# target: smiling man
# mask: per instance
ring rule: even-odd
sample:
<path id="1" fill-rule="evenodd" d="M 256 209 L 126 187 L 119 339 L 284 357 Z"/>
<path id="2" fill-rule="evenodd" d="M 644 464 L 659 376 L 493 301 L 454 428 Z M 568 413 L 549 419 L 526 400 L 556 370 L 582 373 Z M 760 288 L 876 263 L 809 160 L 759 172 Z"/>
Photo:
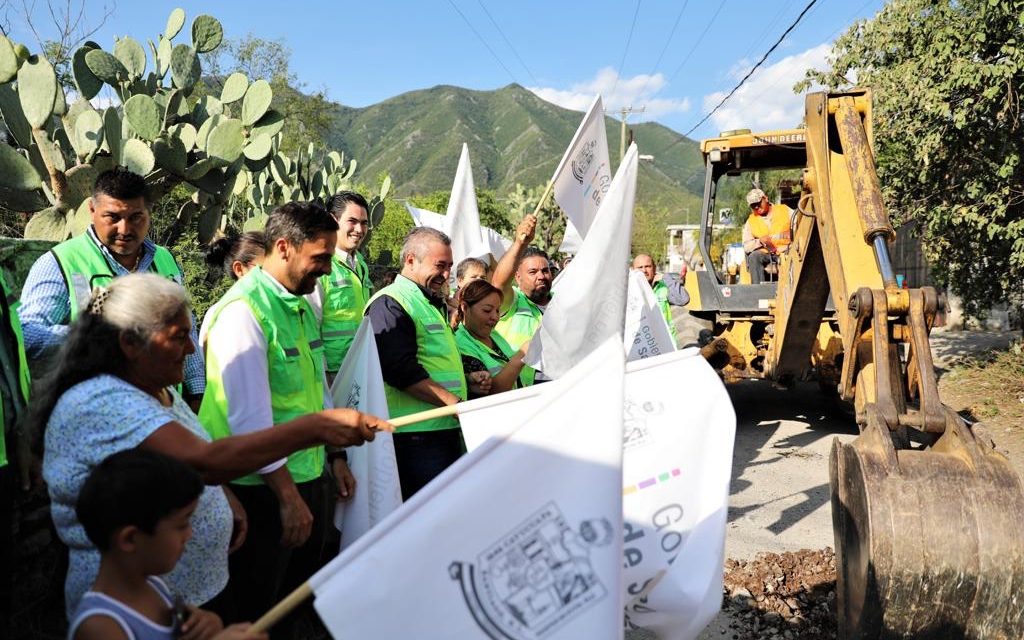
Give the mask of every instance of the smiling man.
<path id="1" fill-rule="evenodd" d="M 108 285 L 114 278 L 137 272 L 154 272 L 183 285 L 182 272 L 169 251 L 147 238 L 151 223 L 147 190 L 144 178 L 121 167 L 100 174 L 95 183 L 89 206 L 92 223 L 86 233 L 59 244 L 38 259 L 32 267 L 23 288 L 19 313 L 22 324 L 26 351 L 30 360 L 38 361 L 52 355 L 64 340 L 72 323 L 88 302 L 94 287 Z M 197 350 L 186 358 L 183 397 L 197 409 L 206 385 L 202 350 Z M 193 329 L 192 339 L 198 346 L 198 337 Z"/>
<path id="2" fill-rule="evenodd" d="M 448 320 L 443 290 L 453 265 L 450 239 L 442 232 L 426 227 L 416 227 L 407 234 L 400 257 L 402 270 L 393 283 L 372 297 L 365 313 L 372 321 L 380 359 L 390 417 L 397 417 L 459 402 L 467 398 L 467 387 L 460 354 Z M 403 498 L 407 499 L 456 460 L 463 451 L 461 432 L 456 417 L 443 417 L 413 424 L 398 430 L 393 436 Z"/>
<path id="3" fill-rule="evenodd" d="M 352 191 L 341 191 L 327 202 L 327 209 L 339 224 L 338 240 L 333 259 L 331 273 L 320 279 L 316 290 L 310 300 L 314 307 L 320 306 L 327 370 L 330 379 L 337 374 L 357 331 L 372 290 L 368 266 L 358 250 L 368 230 L 368 203 L 362 195 Z"/>

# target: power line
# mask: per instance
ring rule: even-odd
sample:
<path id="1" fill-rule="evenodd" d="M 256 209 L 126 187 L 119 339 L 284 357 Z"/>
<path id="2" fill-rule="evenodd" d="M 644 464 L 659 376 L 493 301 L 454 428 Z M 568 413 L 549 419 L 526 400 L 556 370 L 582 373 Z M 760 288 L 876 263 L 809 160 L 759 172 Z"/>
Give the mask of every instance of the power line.
<path id="1" fill-rule="evenodd" d="M 655 74 L 661 63 L 665 54 L 671 43 L 682 16 L 688 4 L 689 0 L 685 0 L 674 22 L 664 46 L 657 59 L 641 90 L 637 95 L 641 97 L 643 96 L 651 79 Z"/>
<path id="2" fill-rule="evenodd" d="M 812 7 L 816 4 L 818 0 L 811 0 L 792 23 L 772 46 L 728 94 L 709 112 L 695 125 L 683 135 L 687 137 L 701 125 L 709 119 L 712 115 L 732 97 L 735 93 L 753 74 L 766 60 L 782 42 L 789 33 L 793 30 Z"/>
<path id="3" fill-rule="evenodd" d="M 448 0 L 448 2 L 451 6 L 462 18 L 467 25 L 480 41 L 487 49 L 502 68 L 507 72 L 514 82 L 518 84 L 518 80 L 515 76 L 501 60 L 487 42 L 475 28 L 469 20 L 452 0 Z"/>
<path id="4" fill-rule="evenodd" d="M 726 0 L 721 0 L 716 11 L 692 47 L 683 60 L 670 77 L 668 82 L 670 82 L 677 76 L 696 50 L 708 32 L 710 28 L 726 3 Z"/>
<path id="5" fill-rule="evenodd" d="M 611 95 L 614 95 L 621 75 L 631 42 L 642 0 L 637 0 L 636 6 L 631 25 L 624 50 L 616 76 L 611 93 Z"/>
<path id="6" fill-rule="evenodd" d="M 492 24 L 512 51 L 515 57 L 526 71 L 535 84 L 539 86 L 539 82 L 530 69 L 519 55 L 517 51 L 481 0 L 476 0 L 485 13 Z"/>

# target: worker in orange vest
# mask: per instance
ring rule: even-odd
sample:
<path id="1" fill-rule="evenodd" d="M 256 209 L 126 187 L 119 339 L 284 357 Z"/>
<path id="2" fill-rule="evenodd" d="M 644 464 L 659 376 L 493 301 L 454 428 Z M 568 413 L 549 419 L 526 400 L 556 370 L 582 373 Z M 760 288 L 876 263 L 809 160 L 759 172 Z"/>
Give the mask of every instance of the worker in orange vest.
<path id="1" fill-rule="evenodd" d="M 752 284 L 761 284 L 765 279 L 765 267 L 774 260 L 776 256 L 788 250 L 791 239 L 791 229 L 790 222 L 792 211 L 788 206 L 781 204 L 771 204 L 762 189 L 755 188 L 748 192 L 746 199 L 752 210 L 743 228 L 743 243 Z"/>

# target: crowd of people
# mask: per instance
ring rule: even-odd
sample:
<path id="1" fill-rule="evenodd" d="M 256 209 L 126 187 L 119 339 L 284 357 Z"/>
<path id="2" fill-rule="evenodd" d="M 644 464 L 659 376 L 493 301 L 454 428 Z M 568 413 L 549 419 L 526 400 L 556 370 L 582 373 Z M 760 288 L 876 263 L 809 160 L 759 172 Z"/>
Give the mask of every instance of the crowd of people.
<path id="1" fill-rule="evenodd" d="M 449 237 L 433 228 L 415 227 L 405 239 L 394 279 L 376 291 L 360 247 L 368 232 L 368 203 L 358 192 L 339 192 L 325 204 L 290 202 L 270 213 L 264 231 L 219 237 L 209 248 L 208 261 L 236 282 L 197 323 L 178 262 L 149 238 L 150 212 L 144 178 L 119 168 L 99 175 L 89 205 L 92 223 L 87 233 L 57 245 L 32 265 L 18 302 L 4 291 L 2 364 L 17 377 L 1 407 L 5 421 L 19 420 L 41 439 L 42 468 L 57 532 L 70 551 L 64 598 L 72 638 L 266 638 L 241 622 L 257 619 L 338 552 L 333 525 L 334 505 L 358 492 L 345 449 L 371 441 L 379 431 L 392 431 L 402 496 L 407 500 L 466 452 L 457 417 L 424 419 L 395 431 L 387 420 L 333 405 L 329 389 L 365 316 L 372 324 L 391 419 L 544 381 L 523 360 L 552 295 L 552 261 L 532 244 L 537 219 L 528 215 L 518 226 L 510 249 L 493 265 L 473 257 L 454 265 Z M 657 280 L 652 259 L 642 254 L 633 262 L 651 284 L 663 309 L 687 302 L 680 278 Z M 292 638 L 301 608 L 273 628 L 273 637 Z M 46 373 L 30 386 L 29 365 Z M 454 267 L 455 296 L 446 295 Z M 0 447 L 0 474 L 7 459 Z"/>

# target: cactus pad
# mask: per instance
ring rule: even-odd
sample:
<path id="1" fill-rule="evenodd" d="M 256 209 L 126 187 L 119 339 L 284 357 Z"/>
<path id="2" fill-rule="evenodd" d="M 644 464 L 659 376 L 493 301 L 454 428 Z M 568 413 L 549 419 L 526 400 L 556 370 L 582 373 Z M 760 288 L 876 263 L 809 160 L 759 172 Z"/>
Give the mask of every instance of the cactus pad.
<path id="1" fill-rule="evenodd" d="M 167 21 L 165 29 L 164 36 L 168 41 L 172 40 L 180 31 L 184 24 L 186 16 L 184 10 L 180 8 L 175 8 L 170 14 Z"/>
<path id="2" fill-rule="evenodd" d="M 245 140 L 244 132 L 241 121 L 231 118 L 224 118 L 209 133 L 206 145 L 206 149 L 208 156 L 217 160 L 225 165 L 233 163 L 241 156 Z"/>
<path id="3" fill-rule="evenodd" d="M 132 38 L 127 36 L 117 41 L 114 47 L 114 56 L 120 61 L 127 71 L 130 79 L 134 80 L 142 77 L 145 73 L 147 62 L 145 51 L 139 42 Z"/>
<path id="4" fill-rule="evenodd" d="M 173 48 L 171 58 L 171 72 L 174 86 L 189 92 L 199 79 L 201 74 L 201 66 L 195 50 L 190 45 L 180 44 Z"/>
<path id="5" fill-rule="evenodd" d="M 0 83 L 5 83 L 11 80 L 16 76 L 19 65 L 19 60 L 10 41 L 4 36 L 0 34 Z"/>
<path id="6" fill-rule="evenodd" d="M 209 15 L 204 14 L 196 17 L 192 24 L 192 39 L 194 48 L 200 53 L 207 53 L 217 48 L 221 43 L 223 39 L 223 29 L 221 23 L 215 18 Z"/>
<path id="7" fill-rule="evenodd" d="M 86 52 L 85 57 L 85 63 L 94 76 L 103 82 L 115 87 L 121 82 L 127 81 L 129 77 L 128 71 L 120 61 L 113 55 L 101 49 L 91 49 Z"/>
<path id="8" fill-rule="evenodd" d="M 253 126 L 266 114 L 269 108 L 273 97 L 273 93 L 269 83 L 265 80 L 258 80 L 250 85 L 247 90 L 243 99 L 241 114 L 242 123 L 246 126 Z"/>
<path id="9" fill-rule="evenodd" d="M 44 128 L 52 114 L 57 88 L 57 79 L 53 68 L 43 56 L 32 56 L 23 63 L 17 75 L 18 83 L 18 94 L 24 115 L 31 127 L 39 129 Z"/>
<path id="10" fill-rule="evenodd" d="M 28 191 L 39 188 L 40 184 L 39 176 L 29 161 L 15 149 L 7 145 L 0 145 L 0 185 L 9 189 L 24 191 Z"/>
<path id="11" fill-rule="evenodd" d="M 104 124 L 101 115 L 90 108 L 79 115 L 74 124 L 74 146 L 79 157 L 83 159 L 97 151 L 102 144 L 104 136 Z"/>
<path id="12" fill-rule="evenodd" d="M 124 113 L 134 132 L 147 141 L 154 141 L 160 134 L 162 128 L 163 118 L 160 108 L 152 98 L 144 94 L 135 94 L 124 103 Z"/>

